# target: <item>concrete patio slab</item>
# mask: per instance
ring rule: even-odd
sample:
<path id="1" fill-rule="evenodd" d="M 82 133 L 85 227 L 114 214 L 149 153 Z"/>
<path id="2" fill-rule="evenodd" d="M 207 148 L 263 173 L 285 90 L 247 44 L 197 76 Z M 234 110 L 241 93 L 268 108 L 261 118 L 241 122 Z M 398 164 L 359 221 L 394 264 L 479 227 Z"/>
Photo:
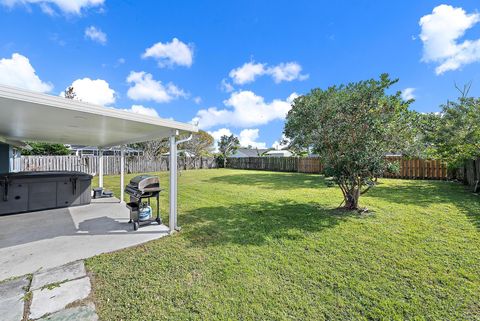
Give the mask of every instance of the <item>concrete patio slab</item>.
<path id="1" fill-rule="evenodd" d="M 1 320 L 10 321 L 21 321 L 23 317 L 24 309 L 24 296 L 28 287 L 30 283 L 28 279 L 24 277 L 0 283 L 0 312 Z"/>
<path id="2" fill-rule="evenodd" d="M 37 273 L 33 275 L 32 283 L 30 289 L 33 290 L 39 289 L 49 284 L 61 282 L 68 280 L 72 280 L 80 278 L 86 276 L 86 272 L 85 267 L 83 261 L 78 261 L 66 265 L 50 269 Z"/>
<path id="3" fill-rule="evenodd" d="M 136 245 L 168 235 L 168 226 L 154 224 L 142 227 L 137 231 L 133 231 L 132 225 L 128 224 L 129 212 L 125 205 L 120 203 L 117 198 L 92 200 L 92 204 L 83 206 L 4 216 L 0 216 L 0 280 L 35 272 L 40 272 L 44 270 L 82 259 Z"/>
<path id="4" fill-rule="evenodd" d="M 23 296 L 30 283 L 28 278 L 24 277 L 20 277 L 22 278 L 18 278 L 6 281 L 0 283 L 0 299 L 14 297 L 19 295 Z"/>
<path id="5" fill-rule="evenodd" d="M 24 309 L 24 304 L 23 295 L 15 297 L 5 298 L 0 299 L 0 306 L 1 320 L 6 321 L 20 321 L 23 319 Z"/>
<path id="6" fill-rule="evenodd" d="M 30 309 L 30 319 L 36 319 L 48 314 L 62 310 L 69 304 L 86 298 L 90 294 L 91 288 L 90 280 L 87 276 L 83 278 L 63 283 L 51 289 L 46 288 L 34 290 L 33 293 Z"/>
<path id="7" fill-rule="evenodd" d="M 93 303 L 89 303 L 88 305 L 71 308 L 66 309 L 52 314 L 43 318 L 39 319 L 39 321 L 97 321 L 98 317 L 95 311 L 95 307 Z"/>

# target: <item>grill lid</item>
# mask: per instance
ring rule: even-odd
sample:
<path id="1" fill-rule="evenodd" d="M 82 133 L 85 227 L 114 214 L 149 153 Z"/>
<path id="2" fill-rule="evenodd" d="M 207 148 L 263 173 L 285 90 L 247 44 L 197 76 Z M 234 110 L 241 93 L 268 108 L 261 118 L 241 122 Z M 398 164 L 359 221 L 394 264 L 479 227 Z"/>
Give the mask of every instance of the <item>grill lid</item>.
<path id="1" fill-rule="evenodd" d="M 130 180 L 130 185 L 137 186 L 143 181 L 147 179 L 153 178 L 157 178 L 155 176 L 147 175 L 140 175 L 135 177 Z M 158 177 L 157 180 L 158 182 Z"/>
<path id="2" fill-rule="evenodd" d="M 133 193 L 138 194 L 138 192 L 142 193 L 153 192 L 161 191 L 158 177 L 149 175 L 140 175 L 131 179 L 125 190 L 128 194 L 132 195 Z"/>

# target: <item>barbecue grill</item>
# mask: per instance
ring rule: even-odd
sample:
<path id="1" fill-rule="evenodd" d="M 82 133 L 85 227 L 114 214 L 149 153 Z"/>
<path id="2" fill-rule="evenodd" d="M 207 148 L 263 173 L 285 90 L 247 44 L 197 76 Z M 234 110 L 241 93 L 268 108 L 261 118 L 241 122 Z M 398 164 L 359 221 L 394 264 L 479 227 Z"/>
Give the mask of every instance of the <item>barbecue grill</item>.
<path id="1" fill-rule="evenodd" d="M 130 211 L 130 219 L 129 223 L 133 223 L 134 230 L 138 229 L 140 225 L 144 225 L 152 223 L 154 221 L 161 225 L 162 223 L 160 213 L 159 195 L 162 190 L 160 187 L 159 179 L 155 176 L 145 175 L 140 175 L 131 179 L 124 192 L 130 196 L 130 202 L 126 204 Z M 145 210 L 150 206 L 150 198 L 156 198 L 157 208 L 156 218 L 142 219 L 140 213 Z"/>

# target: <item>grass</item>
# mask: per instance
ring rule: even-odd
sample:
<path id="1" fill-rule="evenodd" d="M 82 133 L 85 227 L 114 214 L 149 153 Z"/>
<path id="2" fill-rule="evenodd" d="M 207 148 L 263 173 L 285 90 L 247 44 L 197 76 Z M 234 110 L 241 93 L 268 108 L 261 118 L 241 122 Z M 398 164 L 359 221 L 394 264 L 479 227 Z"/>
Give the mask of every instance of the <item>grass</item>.
<path id="1" fill-rule="evenodd" d="M 466 191 L 462 185 L 439 181 L 381 180 L 381 184 L 363 197 L 360 202 L 371 210 L 368 215 L 350 214 L 336 209 L 341 200 L 340 189 L 327 187 L 324 179 L 317 175 L 231 170 L 200 170 L 181 173 L 179 180 L 179 223 L 183 228 L 180 233 L 133 248 L 88 259 L 87 267 L 94 276 L 93 286 L 95 303 L 102 320 L 381 320 L 480 320 L 480 205 L 478 197 Z M 118 177 L 106 177 L 105 184 L 118 193 Z M 161 197 L 163 217 L 167 221 L 167 192 Z M 163 185 L 168 183 L 167 173 L 159 173 Z"/>

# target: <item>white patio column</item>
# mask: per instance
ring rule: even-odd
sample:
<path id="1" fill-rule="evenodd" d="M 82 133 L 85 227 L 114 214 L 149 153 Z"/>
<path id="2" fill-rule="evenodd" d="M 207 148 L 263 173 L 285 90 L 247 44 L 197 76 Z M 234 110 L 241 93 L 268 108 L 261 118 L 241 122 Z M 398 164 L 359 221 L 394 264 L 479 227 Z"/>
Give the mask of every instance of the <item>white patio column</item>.
<path id="1" fill-rule="evenodd" d="M 104 176 L 103 169 L 103 149 L 98 148 L 99 160 L 99 187 L 102 187 L 103 189 L 103 174 Z"/>
<path id="2" fill-rule="evenodd" d="M 16 162 L 17 150 L 13 150 L 12 157 L 10 160 L 11 162 L 9 171 L 11 172 L 15 172 L 16 170 Z"/>
<path id="3" fill-rule="evenodd" d="M 125 149 L 124 145 L 121 146 L 121 150 L 120 171 L 120 202 L 124 203 L 124 180 L 125 162 Z"/>
<path id="4" fill-rule="evenodd" d="M 169 226 L 170 232 L 175 231 L 177 218 L 177 187 L 176 189 L 177 181 L 177 161 L 176 130 L 170 137 L 170 159 L 169 163 L 170 177 L 170 194 L 169 201 L 170 205 L 169 222 Z"/>

